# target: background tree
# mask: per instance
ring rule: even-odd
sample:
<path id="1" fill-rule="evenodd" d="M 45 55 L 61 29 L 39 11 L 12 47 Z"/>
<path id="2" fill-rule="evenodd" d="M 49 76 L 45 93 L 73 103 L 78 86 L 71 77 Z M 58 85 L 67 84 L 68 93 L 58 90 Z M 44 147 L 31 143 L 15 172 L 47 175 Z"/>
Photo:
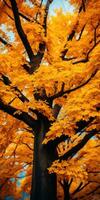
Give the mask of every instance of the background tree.
<path id="1" fill-rule="evenodd" d="M 0 21 L 1 25 L 0 27 L 1 31 L 0 40 L 2 44 L 0 48 L 1 53 L 0 57 L 1 61 L 0 76 L 0 93 L 1 127 L 0 134 L 1 148 L 0 161 L 1 165 L 0 180 L 0 191 L 2 199 L 9 195 L 19 199 L 22 191 L 31 192 L 31 199 L 47 200 L 56 199 L 57 180 L 56 175 L 58 176 L 58 187 L 62 187 L 63 193 L 61 191 L 61 198 L 68 199 L 81 199 L 98 198 L 99 192 L 99 159 L 98 157 L 99 147 L 99 72 L 99 14 L 100 8 L 99 1 L 70 1 L 76 8 L 72 14 L 63 14 L 62 11 L 57 11 L 56 15 L 47 20 L 51 0 L 47 0 L 45 5 L 42 1 L 28 1 L 2 0 L 0 4 L 1 17 Z M 18 187 L 18 180 L 22 180 L 19 183 L 21 187 Z M 23 179 L 21 179 L 21 172 L 23 172 Z"/>

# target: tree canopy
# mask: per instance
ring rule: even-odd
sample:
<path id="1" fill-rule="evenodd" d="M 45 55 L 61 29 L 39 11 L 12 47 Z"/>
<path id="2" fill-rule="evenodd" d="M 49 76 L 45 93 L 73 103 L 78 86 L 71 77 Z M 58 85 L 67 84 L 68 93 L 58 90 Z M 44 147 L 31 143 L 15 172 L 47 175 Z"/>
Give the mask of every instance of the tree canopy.
<path id="1" fill-rule="evenodd" d="M 56 200 L 55 197 L 57 188 L 57 200 L 67 199 L 98 200 L 100 197 L 100 191 L 99 187 L 100 183 L 100 159 L 99 155 L 100 147 L 99 139 L 100 121 L 100 116 L 99 112 L 100 104 L 99 100 L 100 98 L 100 73 L 99 69 L 100 57 L 100 49 L 99 45 L 100 41 L 100 0 L 69 0 L 70 4 L 74 6 L 74 11 L 65 13 L 60 9 L 55 11 L 55 16 L 50 16 L 49 11 L 50 7 L 54 0 L 41 1 L 39 0 L 0 0 L 0 7 L 1 16 L 0 21 L 0 59 L 1 63 L 0 72 L 0 198 L 3 200 L 9 196 L 17 200 L 23 197 L 24 193 L 31 195 L 24 197 L 27 199 L 49 200 L 48 194 L 52 191 L 52 200 Z M 42 175 L 48 183 L 47 186 L 42 187 Z M 40 199 L 39 194 L 39 190 L 42 195 Z M 46 195 L 42 193 L 46 190 Z M 54 182 L 58 182 L 56 186 Z M 51 184 L 53 181 L 54 185 Z"/>

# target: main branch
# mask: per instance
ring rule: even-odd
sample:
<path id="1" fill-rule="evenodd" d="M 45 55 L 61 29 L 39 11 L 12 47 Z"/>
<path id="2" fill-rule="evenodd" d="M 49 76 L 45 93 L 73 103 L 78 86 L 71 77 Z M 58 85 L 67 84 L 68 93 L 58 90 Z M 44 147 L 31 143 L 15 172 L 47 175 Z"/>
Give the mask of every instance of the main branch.
<path id="1" fill-rule="evenodd" d="M 33 57 L 34 55 L 31 47 L 27 38 L 26 34 L 25 34 L 23 29 L 21 23 L 18 10 L 17 4 L 15 0 L 11 1 L 13 0 L 10 0 L 11 4 L 14 17 L 16 28 L 18 33 L 25 48 L 29 57 L 29 58 L 32 63 Z"/>
<path id="2" fill-rule="evenodd" d="M 97 131 L 96 130 L 92 130 L 90 133 L 86 134 L 80 143 L 79 143 L 66 153 L 62 156 L 59 157 L 60 161 L 62 160 L 66 160 L 70 157 L 73 157 L 78 151 L 82 149 L 89 140 L 90 139 L 95 135 L 97 134 Z"/>
<path id="3" fill-rule="evenodd" d="M 35 130 L 37 129 L 37 121 L 32 118 L 28 113 L 18 109 L 3 102 L 1 98 L 0 101 L 0 111 L 1 109 L 4 113 L 5 112 L 15 118 L 21 121 L 22 121 L 30 127 Z"/>

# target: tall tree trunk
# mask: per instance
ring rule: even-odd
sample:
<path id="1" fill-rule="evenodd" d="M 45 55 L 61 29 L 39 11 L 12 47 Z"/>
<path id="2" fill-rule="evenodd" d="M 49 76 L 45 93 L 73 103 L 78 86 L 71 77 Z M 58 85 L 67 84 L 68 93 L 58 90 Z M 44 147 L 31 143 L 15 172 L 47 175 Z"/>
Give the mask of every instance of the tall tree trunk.
<path id="1" fill-rule="evenodd" d="M 56 151 L 52 148 L 49 148 L 48 150 L 47 146 L 42 144 L 44 138 L 46 133 L 48 130 L 50 126 L 48 119 L 42 116 L 39 121 L 37 133 L 35 134 L 34 145 L 34 154 L 33 161 L 34 159 L 33 166 L 32 182 L 31 195 L 30 200 L 56 200 L 56 192 L 57 188 L 56 183 L 57 185 L 56 176 L 55 174 L 48 174 L 47 168 L 48 168 L 54 159 L 55 155 L 54 151 Z"/>

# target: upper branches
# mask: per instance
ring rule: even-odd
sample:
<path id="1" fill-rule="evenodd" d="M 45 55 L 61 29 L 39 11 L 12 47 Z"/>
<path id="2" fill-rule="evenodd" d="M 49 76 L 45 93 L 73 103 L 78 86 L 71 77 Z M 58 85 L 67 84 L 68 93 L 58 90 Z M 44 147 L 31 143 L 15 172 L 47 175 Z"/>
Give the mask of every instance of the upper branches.
<path id="1" fill-rule="evenodd" d="M 23 15 L 25 19 L 26 18 L 23 14 L 18 11 L 18 7 L 16 1 L 17 0 L 10 0 L 10 2 L 11 4 L 14 17 L 15 24 L 18 34 L 19 35 L 22 42 L 25 48 L 27 53 L 30 60 L 30 66 L 26 65 L 27 64 L 23 65 L 23 66 L 26 71 L 30 74 L 31 74 L 39 67 L 45 52 L 46 45 L 44 41 L 39 43 L 39 49 L 36 55 L 34 54 L 30 44 L 28 40 L 27 36 L 24 31 L 22 26 L 21 23 L 19 15 L 23 17 Z M 53 2 L 49 0 L 47 0 L 46 6 L 45 7 L 45 11 L 43 23 L 43 26 L 45 34 L 46 36 L 47 24 L 47 18 L 50 4 Z"/>
<path id="2" fill-rule="evenodd" d="M 42 100 L 46 100 L 49 104 L 51 106 L 52 106 L 53 100 L 57 98 L 61 97 L 66 94 L 68 94 L 72 92 L 77 90 L 78 89 L 79 89 L 84 86 L 94 77 L 98 70 L 96 68 L 90 75 L 90 76 L 86 79 L 79 85 L 69 89 L 65 90 L 65 83 L 62 83 L 62 85 L 61 89 L 57 94 L 55 90 L 55 94 L 51 96 L 47 96 L 46 93 L 45 89 L 43 87 L 42 90 L 41 94 L 40 91 L 36 91 L 35 95 L 34 93 L 35 99 L 40 100 L 38 99 Z"/>
<path id="3" fill-rule="evenodd" d="M 93 38 L 93 45 L 86 53 L 86 57 L 82 59 L 74 61 L 73 60 L 73 64 L 75 64 L 83 62 L 84 64 L 84 62 L 88 62 L 89 60 L 89 56 L 90 54 L 93 50 L 100 42 L 100 40 L 97 41 L 97 28 L 99 27 L 100 23 L 98 22 L 96 26 L 93 26 L 93 30 L 94 28 L 93 33 L 94 31 Z"/>
<path id="4" fill-rule="evenodd" d="M 86 9 L 86 5 L 85 5 L 87 0 L 82 0 L 82 1 L 81 5 L 79 9 L 79 13 L 83 10 L 85 13 Z"/>
<path id="5" fill-rule="evenodd" d="M 90 54 L 94 49 L 100 42 L 100 40 L 97 41 L 97 29 L 99 26 L 100 25 L 98 21 L 98 25 L 97 23 L 96 28 L 94 25 L 93 30 L 94 28 L 93 32 L 94 32 L 92 41 L 89 43 L 93 43 L 92 48 L 91 46 L 90 48 L 91 44 L 90 45 L 87 51 L 88 52 L 83 53 L 85 54 L 85 57 L 78 59 L 78 57 L 76 56 L 66 57 L 66 53 L 67 53 L 69 49 L 68 48 L 64 50 L 61 52 L 61 56 L 62 60 L 67 61 L 68 61 L 72 60 L 72 64 L 84 63 L 89 61 L 89 58 Z M 81 38 L 86 25 L 86 23 L 82 28 L 80 32 L 77 40 L 76 41 L 76 42 L 80 40 Z M 84 43 L 83 45 L 85 45 Z"/>
<path id="6" fill-rule="evenodd" d="M 14 16 L 15 23 L 17 31 L 26 50 L 30 60 L 32 63 L 33 55 L 34 57 L 32 49 L 30 45 L 26 35 L 22 27 L 19 15 L 17 4 L 15 0 L 11 1 L 13 0 L 10 0 L 10 1 L 12 8 L 12 9 Z"/>
<path id="7" fill-rule="evenodd" d="M 89 61 L 90 55 L 91 53 L 94 49 L 99 43 L 100 42 L 99 37 L 99 24 L 100 26 L 99 17 L 99 4 L 95 5 L 97 4 L 93 1 L 90 3 L 89 1 L 85 0 L 81 0 L 80 3 L 81 3 L 77 17 L 73 26 L 67 38 L 66 45 L 65 44 L 64 49 L 61 53 L 61 56 L 62 60 L 67 61 L 73 60 L 72 61 L 72 63 L 75 64 L 81 63 L 85 63 Z M 95 16 L 95 9 L 97 6 L 97 13 Z M 92 5 L 93 3 L 93 7 L 92 9 Z M 68 55 L 69 52 L 69 57 Z M 73 24 L 73 21 L 72 22 Z"/>

